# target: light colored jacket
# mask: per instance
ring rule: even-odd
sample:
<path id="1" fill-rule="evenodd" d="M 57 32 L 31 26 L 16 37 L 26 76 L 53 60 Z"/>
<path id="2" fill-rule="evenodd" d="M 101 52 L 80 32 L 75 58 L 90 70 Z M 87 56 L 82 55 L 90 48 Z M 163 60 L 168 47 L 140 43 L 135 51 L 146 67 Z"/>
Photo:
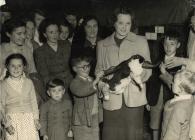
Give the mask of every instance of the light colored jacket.
<path id="1" fill-rule="evenodd" d="M 162 129 L 161 140 L 189 140 L 189 136 L 190 122 L 191 117 L 193 108 L 193 99 L 191 95 L 186 95 L 188 96 L 183 95 L 185 96 L 184 98 L 176 97 L 179 98 L 175 100 L 175 98 L 172 99 L 167 102 L 164 108 L 164 111 Z"/>
<path id="2" fill-rule="evenodd" d="M 106 70 L 112 66 L 116 66 L 117 65 L 123 61 L 128 59 L 133 55 L 138 54 L 142 56 L 147 60 L 150 61 L 150 54 L 148 45 L 147 40 L 143 37 L 130 32 L 127 37 L 123 40 L 120 46 L 121 47 L 118 47 L 114 39 L 114 37 L 115 33 L 103 40 L 99 42 L 98 41 L 97 52 L 97 60 L 96 73 L 102 70 Z M 132 83 L 130 83 L 125 90 L 123 94 L 118 95 L 114 94 L 110 94 L 110 98 L 108 101 L 104 101 L 103 105 L 106 110 L 116 110 L 121 108 L 122 104 L 122 99 L 124 95 L 125 104 L 129 107 L 136 107 L 144 105 L 147 103 L 146 96 L 146 87 L 144 83 L 144 88 L 140 91 L 138 87 Z M 151 70 L 145 68 L 142 74 L 142 81 L 144 82 L 148 80 L 148 79 L 151 75 Z"/>

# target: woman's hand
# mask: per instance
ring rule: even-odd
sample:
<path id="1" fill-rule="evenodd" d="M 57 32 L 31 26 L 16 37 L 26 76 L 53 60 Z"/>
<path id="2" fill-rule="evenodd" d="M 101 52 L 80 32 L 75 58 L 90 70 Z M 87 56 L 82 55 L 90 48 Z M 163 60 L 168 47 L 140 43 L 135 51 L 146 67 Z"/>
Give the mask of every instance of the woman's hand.
<path id="1" fill-rule="evenodd" d="M 172 58 L 168 58 L 165 62 L 165 67 L 169 69 L 175 67 L 179 66 L 187 64 L 186 63 L 185 59 L 186 60 L 187 59 L 180 57 L 170 57 Z"/>

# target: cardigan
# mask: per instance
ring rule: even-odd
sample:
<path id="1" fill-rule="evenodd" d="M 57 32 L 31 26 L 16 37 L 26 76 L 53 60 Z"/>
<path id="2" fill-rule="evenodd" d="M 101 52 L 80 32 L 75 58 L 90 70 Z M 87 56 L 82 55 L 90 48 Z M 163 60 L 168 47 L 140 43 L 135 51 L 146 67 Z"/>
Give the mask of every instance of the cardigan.
<path id="1" fill-rule="evenodd" d="M 70 89 L 74 97 L 73 117 L 73 125 L 79 125 L 92 126 L 92 116 L 96 114 L 98 115 L 100 112 L 100 107 L 98 104 L 97 91 L 98 90 L 93 87 L 92 81 L 89 81 L 82 78 L 78 76 L 76 76 L 72 81 L 71 80 Z M 95 110 L 96 113 L 93 113 L 94 109 Z M 97 107 L 96 110 L 94 107 Z M 95 100 L 96 98 L 96 102 Z M 99 117 L 101 117 L 100 115 Z M 97 97 L 94 97 L 95 96 Z M 94 104 L 95 103 L 97 104 Z"/>
<path id="2" fill-rule="evenodd" d="M 27 113 L 32 112 L 34 117 L 34 119 L 39 119 L 39 114 L 37 102 L 36 95 L 35 91 L 34 86 L 31 80 L 27 78 L 23 77 L 24 82 L 23 83 L 21 93 L 19 93 L 15 90 L 12 87 L 8 82 L 7 79 L 6 79 L 0 83 L 1 90 L 0 95 L 0 99 L 3 112 L 4 115 L 11 113 Z"/>
<path id="3" fill-rule="evenodd" d="M 133 55 L 139 54 L 140 55 L 144 57 L 146 61 L 150 61 L 150 54 L 148 45 L 147 40 L 143 37 L 130 32 L 127 36 L 122 42 L 118 48 L 117 45 L 114 39 L 114 37 L 115 33 L 103 40 L 99 42 L 98 41 L 97 50 L 97 58 L 96 73 L 100 72 L 98 71 L 106 70 L 112 66 L 116 66 L 117 65 L 123 61 L 128 59 Z M 107 110 L 116 110 L 121 108 L 122 106 L 122 99 L 124 95 L 124 99 L 126 106 L 131 107 L 136 107 L 144 105 L 147 103 L 146 96 L 146 90 L 145 83 L 144 84 L 143 90 L 139 90 L 139 88 L 131 82 L 126 88 L 123 94 L 115 95 L 117 94 L 110 94 L 110 100 L 104 101 L 103 103 L 103 107 Z M 141 81 L 146 82 L 151 75 L 152 70 L 148 69 L 144 69 L 141 75 L 142 79 L 143 80 Z"/>

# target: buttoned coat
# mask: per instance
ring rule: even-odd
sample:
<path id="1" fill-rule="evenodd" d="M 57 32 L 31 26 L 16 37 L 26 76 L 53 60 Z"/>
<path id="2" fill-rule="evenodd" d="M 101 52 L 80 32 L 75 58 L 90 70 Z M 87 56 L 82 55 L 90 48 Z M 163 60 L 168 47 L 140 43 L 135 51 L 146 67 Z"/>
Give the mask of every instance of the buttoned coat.
<path id="1" fill-rule="evenodd" d="M 54 99 L 51 99 L 41 106 L 40 113 L 40 119 L 41 127 L 40 132 L 41 136 L 46 135 L 49 137 L 49 140 L 67 140 L 68 129 L 69 130 L 71 126 L 71 119 L 72 109 L 72 105 L 70 100 L 64 99 L 63 100 L 58 102 L 53 100 Z"/>

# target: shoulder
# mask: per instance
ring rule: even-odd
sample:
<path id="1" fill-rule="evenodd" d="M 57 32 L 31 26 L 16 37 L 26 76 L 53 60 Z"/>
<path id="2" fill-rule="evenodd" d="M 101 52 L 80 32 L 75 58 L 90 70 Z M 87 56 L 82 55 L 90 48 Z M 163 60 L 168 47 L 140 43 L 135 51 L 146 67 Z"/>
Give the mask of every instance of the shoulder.
<path id="1" fill-rule="evenodd" d="M 109 36 L 102 40 L 98 41 L 98 46 L 103 47 L 107 47 L 111 45 L 112 43 L 113 45 L 114 37 L 114 32 L 113 34 Z"/>
<path id="2" fill-rule="evenodd" d="M 41 105 L 40 109 L 45 111 L 45 109 L 48 109 L 51 101 L 49 100 L 47 101 Z"/>
<path id="3" fill-rule="evenodd" d="M 40 55 L 38 54 L 43 55 L 44 55 L 46 50 L 47 50 L 47 46 L 48 45 L 44 44 L 43 45 L 39 47 L 34 50 L 34 54 Z"/>

